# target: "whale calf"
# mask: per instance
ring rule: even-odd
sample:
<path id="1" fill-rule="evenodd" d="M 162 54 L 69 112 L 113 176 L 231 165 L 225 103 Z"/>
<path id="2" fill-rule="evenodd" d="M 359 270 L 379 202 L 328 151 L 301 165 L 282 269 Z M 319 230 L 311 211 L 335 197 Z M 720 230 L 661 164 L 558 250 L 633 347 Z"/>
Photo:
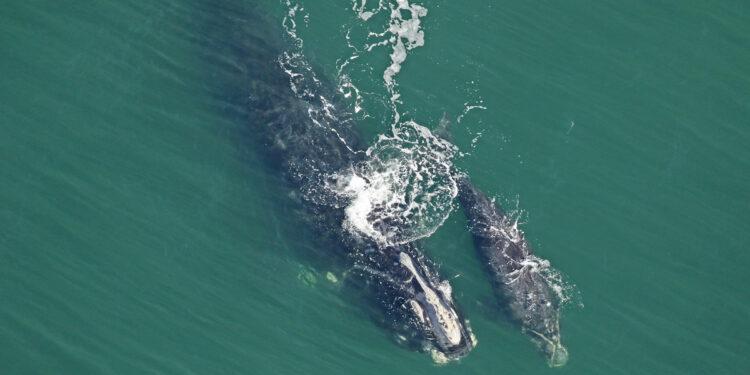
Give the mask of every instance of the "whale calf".
<path id="1" fill-rule="evenodd" d="M 534 256 L 524 234 L 499 206 L 473 185 L 466 176 L 459 176 L 459 199 L 469 222 L 469 228 L 474 240 L 474 244 L 488 272 L 495 292 L 510 317 L 532 341 L 546 358 L 551 367 L 563 366 L 568 361 L 568 352 L 561 342 L 559 323 L 560 302 L 541 272 L 546 262 Z"/>
<path id="2" fill-rule="evenodd" d="M 362 236 L 353 235 L 342 227 L 345 216 L 346 198 L 330 193 L 325 187 L 341 183 L 334 178 L 341 171 L 353 170 L 353 165 L 365 157 L 360 139 L 350 116 L 345 111 L 339 97 L 323 79 L 319 78 L 300 53 L 289 51 L 294 49 L 279 25 L 269 20 L 258 7 L 212 2 L 206 6 L 206 12 L 214 17 L 207 27 L 208 39 L 200 41 L 219 53 L 211 60 L 232 73 L 219 80 L 230 87 L 224 99 L 227 107 L 241 116 L 256 149 L 265 155 L 273 170 L 283 176 L 287 184 L 299 194 L 301 207 L 316 236 L 316 246 L 324 247 L 333 260 L 348 266 L 346 281 L 371 299 L 385 317 L 384 322 L 407 346 L 430 351 L 436 360 L 455 360 L 463 357 L 474 347 L 475 342 L 469 326 L 454 301 L 446 281 L 441 281 L 435 268 L 415 243 L 384 245 Z"/>
<path id="3" fill-rule="evenodd" d="M 548 266 L 548 262 L 535 256 L 524 235 L 515 222 L 492 200 L 484 193 L 472 184 L 467 175 L 457 170 L 452 171 L 458 183 L 458 198 L 464 210 L 477 252 L 490 278 L 493 289 L 501 305 L 507 314 L 532 341 L 551 367 L 564 366 L 568 359 L 567 349 L 562 345 L 559 325 L 560 301 L 548 282 L 540 272 Z M 434 132 L 447 141 L 452 140 L 451 123 L 446 112 Z"/>

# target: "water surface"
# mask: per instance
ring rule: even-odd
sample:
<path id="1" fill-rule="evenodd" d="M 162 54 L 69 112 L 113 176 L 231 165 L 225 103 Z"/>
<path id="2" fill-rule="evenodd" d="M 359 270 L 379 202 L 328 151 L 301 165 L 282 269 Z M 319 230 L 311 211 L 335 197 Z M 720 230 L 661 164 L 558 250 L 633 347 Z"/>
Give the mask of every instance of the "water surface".
<path id="1" fill-rule="evenodd" d="M 93 1 L 71 4 L 39 0 L 0 4 L 0 284 L 0 371 L 10 374 L 187 374 L 306 373 L 310 374 L 453 373 L 697 374 L 736 373 L 750 367 L 748 264 L 750 198 L 750 6 L 741 1 L 536 2 L 421 1 L 428 12 L 420 21 L 425 44 L 409 51 L 397 76 L 400 115 L 433 129 L 445 112 L 454 119 L 454 142 L 463 154 L 453 162 L 508 209 L 519 208 L 524 228 L 537 253 L 562 271 L 578 293 L 562 315 L 563 339 L 571 354 L 567 366 L 550 370 L 525 337 L 488 307 L 493 296 L 459 209 L 425 242 L 428 253 L 452 279 L 454 294 L 470 321 L 480 343 L 461 363 L 436 368 L 428 356 L 399 348 L 325 277 L 326 269 L 301 257 L 310 245 L 290 202 L 256 150 L 237 141 L 238 119 L 227 114 L 220 87 L 211 79 L 229 74 L 225 65 L 208 65 L 200 42 L 210 17 L 203 2 Z M 366 39 L 367 30 L 384 30 L 385 12 L 363 21 L 348 1 L 306 1 L 295 17 L 305 56 L 334 84 L 346 73 L 362 94 L 361 126 L 368 142 L 389 131 L 392 112 L 382 72 L 392 63 L 390 46 L 376 47 L 342 70 L 341 65 Z M 291 6 L 270 0 L 262 3 L 279 25 Z"/>

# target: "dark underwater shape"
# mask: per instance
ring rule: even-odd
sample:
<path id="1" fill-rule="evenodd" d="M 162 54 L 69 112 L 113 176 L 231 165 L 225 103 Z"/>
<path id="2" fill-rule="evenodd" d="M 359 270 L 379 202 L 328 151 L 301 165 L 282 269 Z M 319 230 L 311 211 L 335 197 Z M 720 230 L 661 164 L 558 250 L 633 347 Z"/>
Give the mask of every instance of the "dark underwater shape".
<path id="1" fill-rule="evenodd" d="M 332 262 L 343 263 L 348 269 L 346 281 L 372 300 L 384 316 L 383 323 L 411 348 L 428 349 L 439 358 L 450 360 L 464 357 L 475 345 L 469 326 L 455 305 L 445 281 L 441 283 L 433 266 L 413 243 L 395 246 L 380 246 L 373 241 L 352 235 L 342 227 L 347 201 L 326 190 L 336 172 L 350 169 L 365 156 L 353 123 L 329 85 L 320 80 L 302 56 L 289 51 L 294 50 L 277 23 L 268 21 L 260 9 L 233 8 L 225 4 L 211 3 L 211 9 L 206 9 L 216 17 L 208 26 L 210 38 L 201 42 L 212 46 L 221 55 L 212 58 L 214 63 L 229 65 L 235 73 L 230 77 L 217 77 L 220 85 L 226 85 L 228 94 L 224 98 L 230 110 L 242 115 L 254 148 L 266 155 L 270 165 L 299 193 L 306 218 L 318 236 L 314 240 L 317 246 L 325 249 Z"/>
<path id="2" fill-rule="evenodd" d="M 520 325 L 523 332 L 533 341 L 552 367 L 564 366 L 568 359 L 567 350 L 562 346 L 559 326 L 560 302 L 540 272 L 545 265 L 544 261 L 534 256 L 524 234 L 502 209 L 471 183 L 466 176 L 459 176 L 459 199 L 465 211 L 476 248 L 485 265 L 496 293 L 513 321 Z"/>

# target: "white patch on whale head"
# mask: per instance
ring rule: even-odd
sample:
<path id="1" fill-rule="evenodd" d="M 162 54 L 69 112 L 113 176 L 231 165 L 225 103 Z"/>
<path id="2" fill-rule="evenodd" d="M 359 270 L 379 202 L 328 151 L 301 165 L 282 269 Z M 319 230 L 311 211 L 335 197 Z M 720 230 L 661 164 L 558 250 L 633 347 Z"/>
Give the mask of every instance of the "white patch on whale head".
<path id="1" fill-rule="evenodd" d="M 426 311 L 431 323 L 431 326 L 435 329 L 436 337 L 441 346 L 448 347 L 459 345 L 462 337 L 460 324 L 456 312 L 450 307 L 444 305 L 436 291 L 431 288 L 416 269 L 411 258 L 407 253 L 399 253 L 399 262 L 410 271 L 422 290 L 422 293 L 418 297 Z"/>

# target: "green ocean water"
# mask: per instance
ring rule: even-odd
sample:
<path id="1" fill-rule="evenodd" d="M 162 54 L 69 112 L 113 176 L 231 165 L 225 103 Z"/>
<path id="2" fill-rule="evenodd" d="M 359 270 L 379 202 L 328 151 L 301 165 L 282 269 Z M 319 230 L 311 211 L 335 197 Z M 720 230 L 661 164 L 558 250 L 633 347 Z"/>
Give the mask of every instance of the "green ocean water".
<path id="1" fill-rule="evenodd" d="M 481 188 L 507 207 L 522 209 L 522 227 L 536 252 L 564 274 L 577 295 L 563 312 L 561 330 L 571 359 L 565 367 L 550 369 L 521 332 L 487 307 L 493 296 L 459 208 L 423 245 L 439 265 L 478 338 L 478 346 L 461 362 L 437 367 L 428 356 L 400 348 L 327 278 L 325 269 L 301 256 L 312 246 L 275 174 L 266 167 L 260 154 L 233 136 L 244 125 L 228 114 L 215 79 L 231 66 L 208 64 L 201 42 L 207 20 L 206 1 L 92 1 L 72 3 L 35 0 L 2 2 L 0 9 L 0 374 L 484 374 L 488 373 L 633 374 L 738 374 L 750 370 L 750 255 L 750 4 L 742 1 L 545 1 L 539 2 L 415 1 L 429 10 L 421 20 L 426 45 L 411 50 L 397 77 L 403 116 L 432 128 L 446 112 L 456 119 L 453 141 L 464 154 L 453 161 Z M 347 42 L 367 34 L 350 1 L 303 0 L 297 29 L 306 56 L 333 83 L 342 61 L 353 54 Z M 382 122 L 382 72 L 390 63 L 390 47 L 379 47 L 352 63 L 351 78 L 364 94 L 370 116 L 359 121 L 369 142 L 389 128 Z M 286 3 L 264 0 L 263 6 L 279 24 L 290 8 Z M 369 27 L 385 28 L 376 16 Z"/>

